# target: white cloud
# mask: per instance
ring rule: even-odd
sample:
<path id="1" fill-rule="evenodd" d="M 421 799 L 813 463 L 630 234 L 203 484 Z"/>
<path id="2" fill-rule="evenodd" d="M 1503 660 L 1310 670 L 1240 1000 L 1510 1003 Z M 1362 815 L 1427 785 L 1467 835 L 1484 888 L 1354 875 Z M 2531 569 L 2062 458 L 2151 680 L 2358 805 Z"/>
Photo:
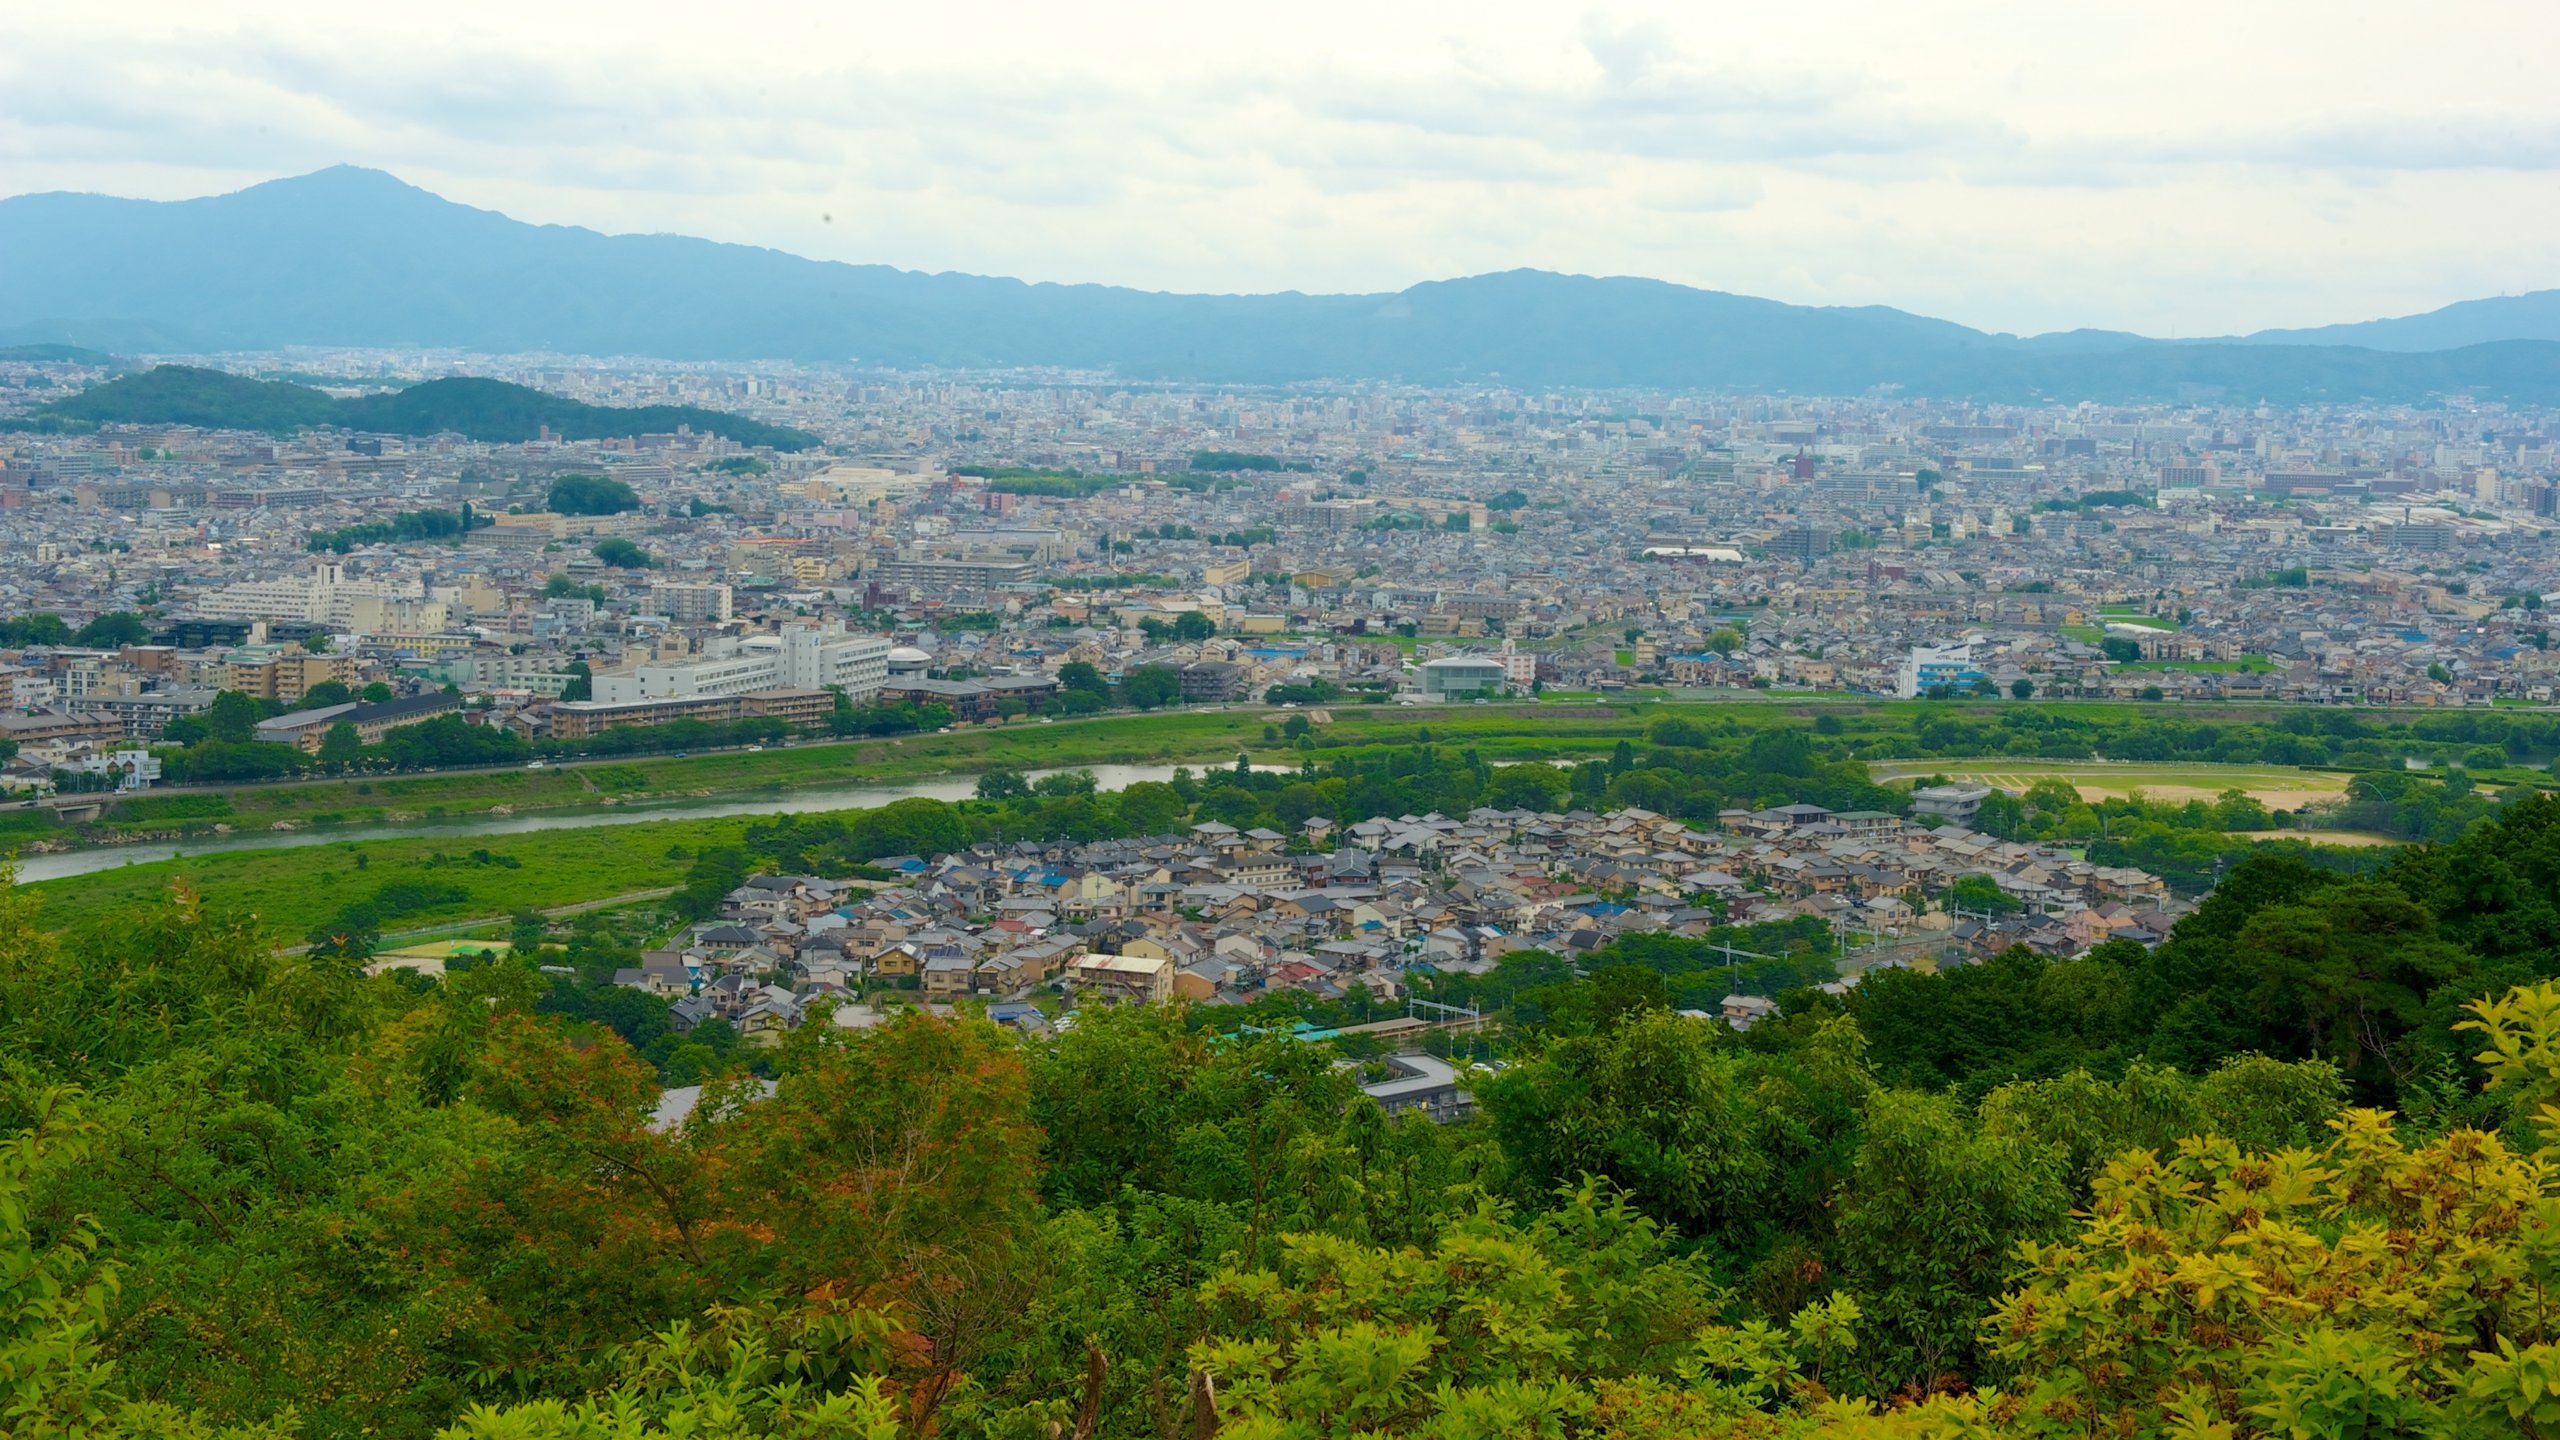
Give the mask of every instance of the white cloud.
<path id="1" fill-rule="evenodd" d="M 1888 303 L 2004 330 L 2099 325 L 2191 334 L 2402 313 L 2473 295 L 2560 283 L 2560 105 L 2534 67 L 2560 37 L 2560 9 L 2465 0 L 2429 8 L 2262 0 L 2245 7 L 2096 0 L 2069 7 L 1996 0 L 1947 7 L 1827 0 L 1745 9 L 1666 5 L 1577 12 L 1519 3 L 1308 4 L 1257 16 L 1175 4 L 707 7 L 656 0 L 607 5 L 452 0 L 427 14 L 289 0 L 237 24 L 165 0 L 0 15 L 0 192 L 63 187 L 179 198 L 344 161 L 381 167 L 460 200 L 538 221 L 707 235 L 840 259 L 1162 288 L 1368 290 L 1517 265 L 1635 274 L 1810 303 Z"/>

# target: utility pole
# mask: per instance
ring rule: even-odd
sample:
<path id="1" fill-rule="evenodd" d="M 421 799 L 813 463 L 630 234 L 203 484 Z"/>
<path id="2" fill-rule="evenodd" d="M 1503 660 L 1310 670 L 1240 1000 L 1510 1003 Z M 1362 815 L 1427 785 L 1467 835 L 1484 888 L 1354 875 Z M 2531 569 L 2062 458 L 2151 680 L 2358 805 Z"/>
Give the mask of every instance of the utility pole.
<path id="1" fill-rule="evenodd" d="M 1461 1007 L 1418 998 L 1408 995 L 1408 1016 L 1414 1018 L 1416 1009 L 1427 1010 L 1444 1017 L 1444 1023 L 1453 1024 L 1460 1020 L 1468 1021 L 1471 1032 L 1481 1033 L 1482 1017 L 1480 1007 L 1474 1003 Z"/>
<path id="2" fill-rule="evenodd" d="M 1869 926 L 1851 924 L 1844 913 L 1834 916 L 1835 945 L 1839 952 L 1840 959 L 1845 960 L 1851 955 L 1853 947 L 1849 937 L 1854 933 L 1864 933 L 1868 938 L 1869 948 L 1878 948 L 1885 937 L 1884 932 Z"/>
<path id="3" fill-rule="evenodd" d="M 1715 948 L 1719 949 L 1727 960 L 1729 976 L 1728 995 L 1739 995 L 1738 974 L 1738 957 L 1746 957 L 1766 961 L 1777 960 L 1781 957 L 1740 949 L 1727 941 L 1715 942 Z"/>

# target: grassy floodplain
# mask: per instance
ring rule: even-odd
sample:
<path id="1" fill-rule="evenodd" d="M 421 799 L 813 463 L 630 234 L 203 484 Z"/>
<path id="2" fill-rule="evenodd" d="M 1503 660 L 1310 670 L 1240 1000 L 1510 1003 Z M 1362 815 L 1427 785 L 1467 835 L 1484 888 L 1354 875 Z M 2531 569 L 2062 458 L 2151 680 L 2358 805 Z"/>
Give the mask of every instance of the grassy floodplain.
<path id="1" fill-rule="evenodd" d="M 198 894 L 209 913 L 253 916 L 278 938 L 291 944 L 347 905 L 398 885 L 422 886 L 443 898 L 397 918 L 401 930 L 603 899 L 682 884 L 694 853 L 707 846 L 737 843 L 749 820 L 725 817 L 480 837 L 436 836 L 275 850 L 247 850 L 145 863 L 29 885 L 42 899 L 46 928 L 76 929 L 167 898 L 181 885 Z"/>
<path id="2" fill-rule="evenodd" d="M 416 820 L 460 821 L 497 812 L 614 815 L 624 806 L 712 799 L 740 800 L 827 787 L 881 786 L 1007 767 L 1028 770 L 1111 764 L 1227 765 L 1241 752 L 1262 766 L 1421 743 L 1474 750 L 1490 763 L 1604 757 L 1672 714 L 1747 731 L 1815 723 L 1874 752 L 1927 716 L 1989 721 L 2017 708 L 2005 702 L 1931 702 L 1764 692 L 1745 698 L 1676 702 L 1551 695 L 1542 703 L 1413 707 L 1331 703 L 1311 756 L 1264 734 L 1298 712 L 1259 707 L 1175 711 L 746 751 L 557 763 L 542 769 L 320 780 L 201 794 L 162 792 L 121 803 L 101 825 L 67 827 L 34 810 L 0 815 L 0 844 L 64 844 L 172 834 L 207 837 L 217 823 L 244 834 L 284 825 L 315 830 Z M 219 911 L 256 913 L 279 937 L 297 941 L 317 922 L 395 882 L 414 881 L 464 892 L 399 916 L 401 931 L 611 898 L 679 884 L 700 848 L 736 842 L 747 819 L 672 815 L 662 820 L 484 837 L 449 833 L 191 856 L 42 882 L 49 928 L 73 927 L 186 882 Z M 2257 764 L 2092 762 L 1997 756 L 1868 761 L 1879 783 L 1933 774 L 1979 777 L 2018 791 L 2045 777 L 2065 780 L 2090 798 L 2141 790 L 2156 800 L 2209 799 L 2237 786 L 2277 809 L 2340 795 L 2342 772 Z M 2263 721 L 2274 712 L 2266 706 L 2040 702 L 2037 706 L 2092 720 Z M 468 863 L 470 851 L 484 848 L 519 865 Z M 2527 770 L 2517 783 L 2549 780 Z"/>
<path id="3" fill-rule="evenodd" d="M 1104 764 L 1223 764 L 1242 750 L 1268 761 L 1295 754 L 1264 740 L 1263 730 L 1297 712 L 1258 707 L 1128 714 L 881 739 L 822 741 L 751 751 L 554 761 L 544 768 L 319 779 L 194 792 L 171 790 L 113 802 L 99 822 L 62 826 L 41 810 L 0 813 L 0 842 L 61 846 L 295 827 L 362 826 L 502 813 L 562 812 L 830 787 L 881 785 L 1002 768 L 1029 770 Z M 1330 703 L 1322 743 L 1328 747 L 1432 741 L 1477 747 L 1490 759 L 1559 758 L 1609 750 L 1667 714 L 1706 715 L 1751 729 L 1837 715 L 1850 735 L 1898 730 L 1923 715 L 1994 719 L 2009 702 L 1928 702 L 1761 691 L 1748 696 L 1616 698 L 1556 694 L 1542 703 L 1413 707 Z M 2174 713 L 2132 703 L 2039 701 L 2035 704 L 2091 719 L 2264 720 L 2269 706 L 2181 704 Z"/>
<path id="4" fill-rule="evenodd" d="M 1118 716 L 1096 721 L 686 757 L 648 757 L 516 771 L 337 780 L 232 790 L 224 822 L 243 832 L 267 829 L 275 821 L 324 827 L 542 810 L 610 812 L 611 804 L 902 782 L 1001 767 L 1040 769 L 1099 764 L 1170 763 L 1226 764 L 1246 752 L 1258 763 L 1284 763 L 1297 753 L 1265 742 L 1262 729 L 1278 716 L 1237 711 Z M 442 834 L 271 850 L 241 850 L 143 863 L 29 885 L 44 898 L 48 928 L 71 929 L 187 886 L 222 914 L 253 914 L 280 938 L 295 940 L 349 903 L 394 885 L 417 884 L 456 893 L 399 917 L 402 930 L 590 901 L 682 883 L 694 852 L 736 842 L 750 821 L 736 816 L 670 819 L 493 836 Z M 1431 738 L 1478 745 L 1489 758 L 1604 751 L 1642 732 L 1644 720 L 1622 710 L 1549 708 L 1530 716 L 1495 707 L 1424 711 L 1356 707 L 1341 711 L 1327 738 L 1336 744 L 1396 746 Z M 142 796 L 141 811 L 207 796 Z M 176 828 L 167 822 L 136 821 L 131 831 Z M 213 822 L 198 815 L 186 827 L 207 834 Z"/>
<path id="5" fill-rule="evenodd" d="M 665 755 L 552 762 L 543 768 L 341 778 L 232 787 L 215 793 L 166 791 L 111 803 L 103 821 L 49 838 L 105 840 L 303 826 L 354 826 L 510 812 L 561 811 L 840 786 L 882 785 L 1002 768 L 1029 770 L 1104 764 L 1220 764 L 1244 750 L 1270 751 L 1262 731 L 1291 712 L 1257 708 L 1114 715 L 1047 725 L 1029 722 L 995 728 L 682 756 Z M 1408 743 L 1426 733 L 1455 742 L 1484 742 L 1489 753 L 1610 745 L 1639 735 L 1660 707 L 1551 705 L 1441 708 L 1334 706 L 1327 739 L 1340 744 Z"/>
<path id="6" fill-rule="evenodd" d="M 1226 764 L 1244 750 L 1260 763 L 1287 762 L 1297 753 L 1265 739 L 1264 730 L 1297 713 L 1262 707 L 1127 714 L 882 739 L 816 741 L 765 750 L 555 761 L 544 768 L 320 779 L 202 791 L 168 790 L 110 803 L 100 821 L 63 825 L 46 810 L 0 811 L 0 844 L 48 849 L 296 828 L 360 827 L 514 813 L 566 813 L 719 798 L 742 799 L 820 788 L 888 785 L 999 768 L 1031 770 L 1105 764 Z M 2009 702 L 1929 702 L 1763 691 L 1748 696 L 1615 698 L 1554 694 L 1541 703 L 1420 707 L 1332 703 L 1320 742 L 1324 748 L 1433 742 L 1476 747 L 1488 760 L 1561 759 L 1607 752 L 1667 714 L 1707 717 L 1748 729 L 1836 716 L 1849 736 L 1885 736 L 1925 716 L 1995 719 Z M 2270 706 L 2183 704 L 2174 710 L 2119 702 L 2039 701 L 2035 705 L 2094 720 L 2264 721 Z M 1942 772 L 1968 761 L 1946 760 L 1878 772 L 1879 779 Z M 1990 760 L 2000 774 L 2040 773 L 2060 762 Z M 2110 764 L 2089 784 L 2103 786 L 2136 773 Z M 2150 774 L 2143 783 L 2154 789 L 2186 782 Z"/>

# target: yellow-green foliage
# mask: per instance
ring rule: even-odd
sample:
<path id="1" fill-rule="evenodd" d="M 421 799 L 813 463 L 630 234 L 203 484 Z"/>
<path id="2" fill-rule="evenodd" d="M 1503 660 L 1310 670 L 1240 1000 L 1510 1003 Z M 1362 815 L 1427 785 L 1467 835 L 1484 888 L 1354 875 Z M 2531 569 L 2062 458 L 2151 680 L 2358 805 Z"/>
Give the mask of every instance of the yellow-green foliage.
<path id="1" fill-rule="evenodd" d="M 1592 1038 L 1581 1070 L 1537 1060 L 1609 1122 L 1583 1152 L 1635 1175 L 1715 1179 L 1737 1145 L 1804 1159 L 1823 1183 L 1721 1190 L 1707 1215 L 1589 1177 L 1523 1200 L 1494 1127 L 1388 1121 L 1316 1047 L 1268 1036 L 1211 1044 L 1164 1011 L 1092 1015 L 1060 1043 L 1027 1045 L 985 1023 L 914 1016 L 864 1033 L 807 1026 L 773 1054 L 775 1086 L 724 1080 L 680 1130 L 651 1125 L 657 1078 L 609 1033 L 540 1010 L 550 978 L 526 960 L 496 959 L 435 988 L 378 979 L 174 905 L 51 941 L 25 892 L 0 889 L 0 1435 L 31 1440 L 430 1440 L 1217 1440 L 2125 1440 L 2560 1440 L 2560 986 L 2536 982 L 2469 1005 L 2490 1128 L 2421 1125 L 2341 1103 L 2337 1068 L 2240 1056 L 2199 1077 L 2146 1064 L 1999 1086 L 1981 1103 L 1878 1083 L 1853 1018 L 1829 1015 L 1783 1054 L 1650 1013 Z M 1768 1245 L 1741 1244 L 1748 1210 L 1796 1207 Z"/>

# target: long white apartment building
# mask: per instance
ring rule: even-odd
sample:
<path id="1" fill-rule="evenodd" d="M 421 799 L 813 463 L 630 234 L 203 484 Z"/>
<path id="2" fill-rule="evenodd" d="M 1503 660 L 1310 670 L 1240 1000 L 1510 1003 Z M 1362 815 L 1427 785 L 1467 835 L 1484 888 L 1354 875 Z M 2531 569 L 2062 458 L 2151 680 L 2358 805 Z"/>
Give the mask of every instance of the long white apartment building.
<path id="1" fill-rule="evenodd" d="M 645 662 L 620 672 L 596 674 L 592 691 L 596 702 L 613 704 L 732 695 L 779 688 L 842 689 L 854 703 L 868 703 L 887 681 L 890 641 L 880 636 L 846 632 L 840 621 L 794 625 L 777 634 L 714 638 L 705 653 L 684 660 Z"/>
<path id="2" fill-rule="evenodd" d="M 427 598 L 422 583 L 350 579 L 341 564 L 322 563 L 311 574 L 228 584 L 199 594 L 190 601 L 192 613 L 208 619 L 322 624 L 344 632 L 432 633 L 448 627 L 450 606 Z"/>

